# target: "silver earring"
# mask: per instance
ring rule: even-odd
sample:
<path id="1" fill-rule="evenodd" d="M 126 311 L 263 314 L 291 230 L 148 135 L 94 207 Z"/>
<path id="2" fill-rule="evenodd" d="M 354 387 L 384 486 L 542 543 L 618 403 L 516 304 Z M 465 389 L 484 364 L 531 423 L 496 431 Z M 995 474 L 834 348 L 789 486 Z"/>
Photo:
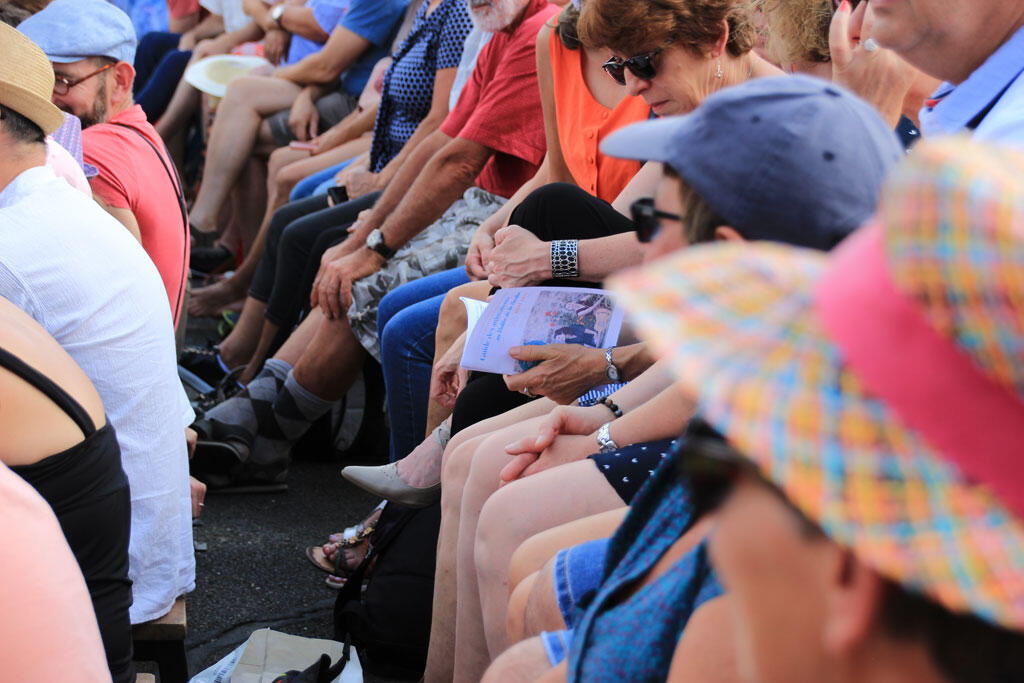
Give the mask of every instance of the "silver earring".
<path id="1" fill-rule="evenodd" d="M 721 79 L 723 78 L 723 74 L 722 65 L 721 61 L 719 60 L 716 71 L 716 77 L 717 79 Z"/>

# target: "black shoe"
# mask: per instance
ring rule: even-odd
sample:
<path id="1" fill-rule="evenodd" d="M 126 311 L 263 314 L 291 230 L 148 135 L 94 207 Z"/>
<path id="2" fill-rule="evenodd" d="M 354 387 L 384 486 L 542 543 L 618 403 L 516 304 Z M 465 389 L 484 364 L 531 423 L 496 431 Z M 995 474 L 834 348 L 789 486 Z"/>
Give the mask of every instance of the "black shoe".
<path id="1" fill-rule="evenodd" d="M 192 247 L 190 254 L 190 268 L 197 273 L 208 274 L 216 273 L 229 268 L 234 264 L 234 254 L 222 245 L 208 246 L 200 246 Z"/>
<path id="2" fill-rule="evenodd" d="M 213 387 L 217 387 L 224 378 L 230 372 L 219 356 L 219 347 L 212 345 L 206 347 L 191 345 L 183 348 L 179 356 L 178 364 L 188 370 Z"/>

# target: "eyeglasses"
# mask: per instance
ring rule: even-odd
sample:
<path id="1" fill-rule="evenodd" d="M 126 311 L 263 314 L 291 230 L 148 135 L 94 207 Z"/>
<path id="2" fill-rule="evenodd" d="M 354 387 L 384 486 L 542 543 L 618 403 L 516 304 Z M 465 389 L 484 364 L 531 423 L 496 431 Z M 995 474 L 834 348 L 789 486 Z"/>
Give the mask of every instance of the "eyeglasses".
<path id="1" fill-rule="evenodd" d="M 103 72 L 115 66 L 116 62 L 111 62 L 97 70 L 77 79 L 70 79 L 62 75 L 55 74 L 55 79 L 53 92 L 58 95 L 66 95 L 72 88 L 86 80 Z"/>
<path id="2" fill-rule="evenodd" d="M 642 243 L 649 243 L 659 231 L 661 227 L 659 219 L 663 219 L 681 221 L 681 216 L 656 209 L 653 198 L 647 197 L 635 200 L 630 207 L 631 217 L 635 227 L 638 241 Z"/>
<path id="3" fill-rule="evenodd" d="M 626 85 L 625 72 L 627 68 L 638 78 L 644 80 L 651 80 L 656 76 L 657 71 L 652 60 L 663 50 L 660 48 L 653 51 L 633 56 L 623 61 L 613 56 L 601 67 L 620 85 Z"/>

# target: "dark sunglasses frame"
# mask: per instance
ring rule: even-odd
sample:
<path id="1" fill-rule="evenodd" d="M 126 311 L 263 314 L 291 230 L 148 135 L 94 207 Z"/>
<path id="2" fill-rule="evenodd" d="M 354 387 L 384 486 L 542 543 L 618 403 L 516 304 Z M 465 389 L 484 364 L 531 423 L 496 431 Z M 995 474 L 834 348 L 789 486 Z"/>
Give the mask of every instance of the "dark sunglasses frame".
<path id="1" fill-rule="evenodd" d="M 659 219 L 682 221 L 681 216 L 672 213 L 661 211 L 655 208 L 654 199 L 649 197 L 636 199 L 631 205 L 630 210 L 631 218 L 634 224 L 638 241 L 642 243 L 649 243 L 660 230 L 661 226 Z"/>
<path id="2" fill-rule="evenodd" d="M 736 481 L 744 474 L 751 476 L 772 492 L 797 519 L 802 533 L 809 537 L 824 537 L 824 533 L 818 525 L 807 517 L 777 486 L 766 478 L 755 464 L 720 438 L 704 437 L 683 438 L 677 447 L 675 459 L 677 475 L 690 483 L 692 502 L 696 511 L 703 514 L 717 509 L 728 495 Z"/>
<path id="3" fill-rule="evenodd" d="M 651 80 L 658 74 L 653 62 L 654 58 L 662 52 L 662 47 L 652 51 L 632 56 L 624 60 L 612 57 L 602 65 L 603 70 L 610 75 L 615 82 L 622 86 L 626 85 L 625 72 L 627 68 L 638 78 L 644 80 Z"/>
<path id="4" fill-rule="evenodd" d="M 117 62 L 111 62 L 97 70 L 77 79 L 70 79 L 62 75 L 55 74 L 55 78 L 53 91 L 58 95 L 65 95 L 74 87 L 88 79 L 106 71 L 116 65 Z"/>

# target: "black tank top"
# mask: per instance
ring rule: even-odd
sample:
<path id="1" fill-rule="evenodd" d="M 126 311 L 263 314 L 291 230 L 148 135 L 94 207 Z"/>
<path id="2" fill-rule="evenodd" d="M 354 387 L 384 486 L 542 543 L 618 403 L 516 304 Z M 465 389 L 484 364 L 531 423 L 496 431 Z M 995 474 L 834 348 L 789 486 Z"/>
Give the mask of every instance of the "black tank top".
<path id="1" fill-rule="evenodd" d="M 127 485 L 127 479 L 121 467 L 120 452 L 112 426 L 108 423 L 98 430 L 89 415 L 79 403 L 51 380 L 6 350 L 0 348 L 0 366 L 24 380 L 45 395 L 75 422 L 85 437 L 83 441 L 65 450 L 31 464 L 14 466 L 10 468 L 34 487 L 52 507 L 57 516 L 86 502 L 110 494 Z"/>

